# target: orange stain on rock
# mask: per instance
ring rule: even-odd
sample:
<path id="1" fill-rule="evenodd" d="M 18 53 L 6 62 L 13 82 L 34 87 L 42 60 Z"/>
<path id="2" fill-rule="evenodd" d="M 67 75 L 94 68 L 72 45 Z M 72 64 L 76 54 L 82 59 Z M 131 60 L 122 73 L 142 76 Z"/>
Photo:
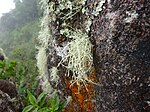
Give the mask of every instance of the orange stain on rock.
<path id="1" fill-rule="evenodd" d="M 88 79 L 91 81 L 93 81 L 91 82 L 87 82 L 85 85 L 81 83 L 82 84 L 78 85 L 75 83 L 72 85 L 70 84 L 70 80 L 67 80 L 66 83 L 67 88 L 70 88 L 71 92 L 72 100 L 69 106 L 68 108 L 67 106 L 67 110 L 69 110 L 64 112 L 95 112 L 93 100 L 95 100 L 96 96 L 95 92 L 94 91 L 94 85 L 92 82 L 95 82 L 96 82 L 96 75 L 95 70 L 94 68 L 89 76 L 88 74 Z"/>

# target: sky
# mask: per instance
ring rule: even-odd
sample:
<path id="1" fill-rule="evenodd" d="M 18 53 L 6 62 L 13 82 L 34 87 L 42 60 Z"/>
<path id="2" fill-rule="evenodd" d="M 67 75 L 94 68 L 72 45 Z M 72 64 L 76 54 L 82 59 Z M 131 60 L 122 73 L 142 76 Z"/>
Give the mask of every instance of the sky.
<path id="1" fill-rule="evenodd" d="M 15 6 L 13 2 L 13 0 L 0 0 L 0 18 L 2 15 L 2 13 L 7 13 L 8 12 L 15 7 Z"/>

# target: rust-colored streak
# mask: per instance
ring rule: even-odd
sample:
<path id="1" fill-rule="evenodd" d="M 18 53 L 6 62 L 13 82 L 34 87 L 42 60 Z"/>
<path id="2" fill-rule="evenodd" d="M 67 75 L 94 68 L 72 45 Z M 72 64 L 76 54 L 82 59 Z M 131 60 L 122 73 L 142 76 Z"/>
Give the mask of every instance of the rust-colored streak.
<path id="1" fill-rule="evenodd" d="M 95 100 L 96 95 L 94 91 L 94 84 L 90 82 L 87 82 L 85 85 L 81 83 L 81 85 L 77 85 L 76 83 L 72 85 L 70 84 L 70 80 L 66 80 L 66 84 L 67 88 L 69 88 L 71 91 L 72 100 L 69 106 L 69 108 L 68 106 L 65 112 L 95 112 L 93 100 Z M 96 79 L 95 68 L 92 73 L 89 76 L 88 74 L 88 79 L 92 81 L 92 82 L 96 82 Z"/>

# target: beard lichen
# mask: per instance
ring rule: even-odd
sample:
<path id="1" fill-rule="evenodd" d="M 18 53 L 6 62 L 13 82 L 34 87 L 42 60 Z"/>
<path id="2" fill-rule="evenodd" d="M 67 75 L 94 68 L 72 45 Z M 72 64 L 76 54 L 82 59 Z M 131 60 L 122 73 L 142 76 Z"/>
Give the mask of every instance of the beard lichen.
<path id="1" fill-rule="evenodd" d="M 45 75 L 46 70 L 47 72 L 47 60 L 46 49 L 44 47 L 40 47 L 39 49 L 38 47 L 38 53 L 36 58 L 37 60 L 37 66 L 39 70 L 40 75 L 39 79 L 40 78 L 44 75 Z"/>
<path id="2" fill-rule="evenodd" d="M 46 51 L 48 50 L 49 43 L 51 42 L 52 38 L 52 34 L 51 30 L 49 26 L 53 20 L 54 22 L 55 20 L 55 16 L 53 6 L 53 1 L 50 6 L 49 3 L 48 5 L 49 0 L 41 0 L 41 7 L 44 11 L 43 14 L 43 18 L 41 20 L 41 32 L 40 30 L 39 35 L 38 37 L 40 46 L 36 47 L 38 48 L 38 53 L 36 58 L 37 60 L 37 66 L 39 70 L 39 75 L 40 73 L 39 79 L 43 80 L 41 82 L 41 83 L 43 90 L 49 93 L 50 93 L 54 90 L 53 89 L 49 82 L 48 77 L 49 77 L 47 65 L 47 59 L 48 55 Z"/>
<path id="3" fill-rule="evenodd" d="M 40 76 L 43 80 L 42 87 L 43 85 L 43 90 L 48 92 L 48 90 L 51 95 L 54 90 L 49 82 L 50 81 L 55 81 L 57 86 L 57 84 L 59 79 L 58 72 L 57 68 L 61 65 L 67 69 L 67 71 L 66 76 L 72 78 L 69 82 L 70 89 L 71 88 L 75 88 L 82 89 L 86 89 L 88 93 L 90 91 L 89 96 L 91 96 L 92 86 L 94 84 L 93 80 L 90 79 L 89 74 L 95 77 L 95 73 L 93 74 L 93 56 L 92 54 L 93 46 L 90 41 L 90 37 L 88 36 L 94 17 L 98 15 L 102 9 L 103 5 L 106 1 L 107 0 L 99 0 L 94 2 L 95 4 L 92 8 L 92 10 L 89 8 L 90 4 L 88 4 L 88 0 L 54 0 L 56 1 L 50 0 L 42 0 L 41 2 L 43 10 L 44 10 L 43 17 L 41 21 L 41 30 L 39 34 L 39 41 L 40 45 L 38 49 L 37 61 L 37 65 L 39 69 Z M 61 60 L 57 67 L 53 67 L 48 69 L 47 60 L 49 54 L 50 53 L 46 51 L 51 51 L 51 48 L 56 50 L 56 55 L 61 56 Z M 74 27 L 72 22 L 74 17 L 79 13 L 83 15 L 86 19 L 84 19 L 81 23 L 80 21 L 81 27 Z M 57 43 L 52 42 L 56 42 L 55 35 L 56 31 L 58 34 L 57 35 L 65 36 L 69 41 L 66 41 L 62 48 L 62 46 L 57 46 L 56 48 Z M 53 26 L 55 24 L 53 23 L 58 23 L 59 30 L 57 32 Z M 86 98 L 82 98 L 84 99 L 80 99 L 80 105 Z M 82 96 L 80 92 L 80 95 L 78 92 L 78 96 Z M 73 89 L 70 91 L 74 92 Z M 81 97 L 76 97 L 79 98 Z"/>
<path id="4" fill-rule="evenodd" d="M 93 46 L 90 41 L 87 34 L 82 32 L 81 30 L 71 31 L 70 31 L 66 29 L 61 31 L 62 34 L 66 34 L 67 37 L 72 39 L 72 41 L 67 44 L 68 50 L 67 54 L 66 54 L 65 58 L 62 59 L 61 64 L 65 67 L 67 68 L 68 72 L 68 76 L 70 76 L 69 71 L 73 72 L 72 73 L 72 77 L 71 84 L 77 83 L 77 85 L 80 85 L 80 83 L 86 83 L 86 81 L 90 82 L 92 81 L 89 81 L 87 74 L 90 73 L 91 69 L 93 65 L 93 61 L 92 50 Z M 66 63 L 67 63 L 67 65 L 63 64 Z"/>

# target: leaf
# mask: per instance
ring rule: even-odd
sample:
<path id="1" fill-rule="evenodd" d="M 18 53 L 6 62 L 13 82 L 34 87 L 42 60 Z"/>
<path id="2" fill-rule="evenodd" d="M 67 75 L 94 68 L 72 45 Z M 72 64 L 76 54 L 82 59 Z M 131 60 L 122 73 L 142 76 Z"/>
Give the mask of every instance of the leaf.
<path id="1" fill-rule="evenodd" d="M 59 104 L 60 100 L 57 94 L 54 98 L 55 99 L 51 99 L 50 102 L 52 111 L 57 111 L 59 107 Z"/>
<path id="2" fill-rule="evenodd" d="M 57 95 L 55 96 L 56 104 L 59 105 L 60 101 L 59 96 Z"/>
<path id="3" fill-rule="evenodd" d="M 17 64 L 16 60 L 11 60 L 10 64 L 13 66 L 16 66 Z"/>
<path id="4" fill-rule="evenodd" d="M 47 93 L 43 92 L 38 96 L 37 101 L 38 104 L 41 108 L 43 106 L 46 101 L 46 97 Z"/>
<path id="5" fill-rule="evenodd" d="M 56 100 L 50 100 L 51 108 L 52 111 L 54 111 L 58 110 L 58 106 L 56 102 Z"/>
<path id="6" fill-rule="evenodd" d="M 37 106 L 37 104 L 35 96 L 34 97 L 28 89 L 27 91 L 29 100 L 32 105 Z"/>
<path id="7" fill-rule="evenodd" d="M 36 108 L 31 112 L 38 112 L 38 108 Z"/>
<path id="8" fill-rule="evenodd" d="M 51 112 L 48 107 L 45 107 L 39 110 L 37 111 L 40 112 Z"/>
<path id="9" fill-rule="evenodd" d="M 59 106 L 59 111 L 61 111 L 67 104 L 67 102 L 61 102 Z"/>
<path id="10" fill-rule="evenodd" d="M 0 68 L 4 68 L 6 63 L 3 61 L 1 62 L 0 63 Z"/>
<path id="11" fill-rule="evenodd" d="M 30 106 L 26 106 L 23 110 L 22 112 L 29 112 L 33 109 L 33 105 L 28 105 Z"/>

